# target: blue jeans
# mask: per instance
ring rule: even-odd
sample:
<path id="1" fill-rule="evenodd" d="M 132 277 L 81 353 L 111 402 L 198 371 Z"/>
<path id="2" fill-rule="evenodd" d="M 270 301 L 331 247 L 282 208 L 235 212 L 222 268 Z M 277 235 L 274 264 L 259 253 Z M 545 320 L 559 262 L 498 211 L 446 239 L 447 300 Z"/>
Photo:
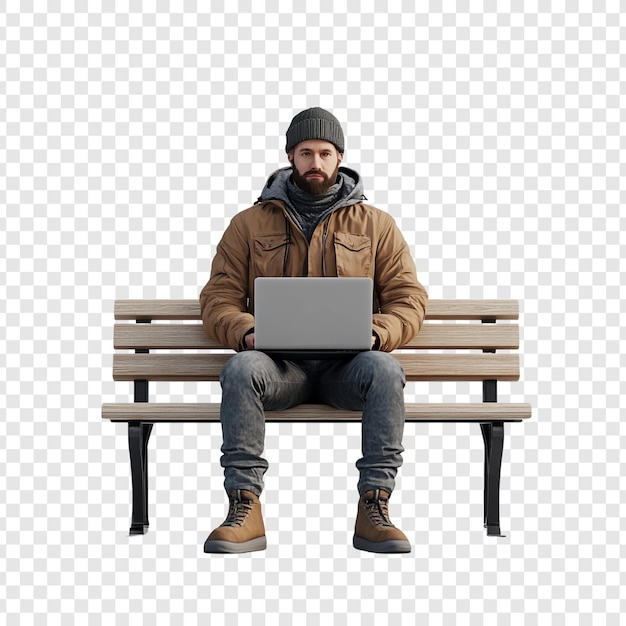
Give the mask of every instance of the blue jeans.
<path id="1" fill-rule="evenodd" d="M 238 353 L 223 368 L 220 379 L 222 390 L 221 417 L 223 439 L 221 463 L 225 476 L 224 486 L 228 493 L 234 489 L 246 489 L 260 496 L 264 486 L 263 477 L 269 465 L 261 455 L 264 449 L 265 431 L 264 410 L 284 410 L 302 403 L 320 403 L 347 410 L 362 410 L 362 457 L 356 464 L 360 474 L 358 489 L 360 495 L 371 489 L 383 489 L 389 493 L 393 491 L 398 468 L 402 465 L 402 439 L 404 424 L 404 398 L 403 391 L 406 380 L 404 372 L 397 360 L 388 353 L 373 351 L 363 352 L 349 360 L 303 361 L 274 360 L 261 352 L 252 350 Z"/>

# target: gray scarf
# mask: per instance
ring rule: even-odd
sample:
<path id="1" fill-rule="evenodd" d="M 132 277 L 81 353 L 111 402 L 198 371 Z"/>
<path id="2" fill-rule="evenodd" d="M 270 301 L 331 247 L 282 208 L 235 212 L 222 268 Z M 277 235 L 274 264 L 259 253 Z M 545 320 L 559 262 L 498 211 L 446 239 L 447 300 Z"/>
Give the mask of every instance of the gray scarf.
<path id="1" fill-rule="evenodd" d="M 324 218 L 332 212 L 332 208 L 343 198 L 344 194 L 343 188 L 344 184 L 343 176 L 338 176 L 338 182 L 331 186 L 324 194 L 318 195 L 313 195 L 301 190 L 292 180 L 290 176 L 287 181 L 285 189 L 288 197 L 292 206 L 296 212 L 295 218 L 309 242 L 316 227 Z"/>

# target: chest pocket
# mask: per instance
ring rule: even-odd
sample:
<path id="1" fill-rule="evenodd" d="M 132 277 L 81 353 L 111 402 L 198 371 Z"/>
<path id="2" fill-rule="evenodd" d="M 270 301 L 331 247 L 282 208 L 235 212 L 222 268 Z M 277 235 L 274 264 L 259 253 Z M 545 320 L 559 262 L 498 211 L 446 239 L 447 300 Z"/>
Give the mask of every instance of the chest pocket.
<path id="1" fill-rule="evenodd" d="M 288 238 L 286 233 L 274 234 L 276 235 L 256 236 L 254 242 L 254 254 L 253 263 L 255 276 L 282 276 L 283 272 L 283 266 Z"/>
<path id="2" fill-rule="evenodd" d="M 372 263 L 372 258 L 371 239 L 367 236 L 338 232 L 334 232 L 334 245 L 336 258 L 337 276 L 342 277 L 349 277 L 370 276 L 370 271 Z"/>

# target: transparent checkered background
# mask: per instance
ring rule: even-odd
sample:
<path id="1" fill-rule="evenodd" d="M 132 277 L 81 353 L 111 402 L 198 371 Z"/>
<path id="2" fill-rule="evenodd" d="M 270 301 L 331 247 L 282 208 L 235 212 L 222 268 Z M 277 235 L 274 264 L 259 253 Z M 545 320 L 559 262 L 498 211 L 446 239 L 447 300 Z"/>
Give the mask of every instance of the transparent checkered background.
<path id="1" fill-rule="evenodd" d="M 0 200 L 1 211 L 0 356 L 3 418 L 0 423 L 0 609 L 9 624 L 187 623 L 236 624 L 444 624 L 616 624 L 624 603 L 624 475 L 621 371 L 624 366 L 624 182 L 626 22 L 617 2 L 428 2 L 389 2 L 386 12 L 374 12 L 375 2 L 317 1 L 310 3 L 231 1 L 199 3 L 117 2 L 52 2 L 6 2 L 0 16 Z M 219 459 L 219 424 L 156 425 L 150 444 L 150 533 L 128 538 L 131 493 L 126 429 L 100 419 L 101 402 L 130 399 L 130 385 L 111 382 L 113 303 L 116 298 L 196 298 L 208 278 L 213 250 L 230 218 L 257 198 L 269 172 L 286 164 L 283 135 L 294 113 L 319 104 L 341 119 L 346 133 L 346 165 L 361 171 L 369 201 L 392 214 L 404 232 L 431 298 L 513 298 L 522 303 L 522 381 L 501 387 L 500 399 L 533 403 L 533 420 L 506 427 L 501 496 L 503 539 L 486 538 L 482 526 L 482 440 L 477 425 L 406 425 L 404 465 L 391 504 L 392 519 L 413 541 L 410 556 L 375 556 L 352 549 L 360 436 L 358 425 L 267 425 L 267 457 L 271 464 L 263 501 L 269 545 L 267 552 L 228 557 L 204 555 L 203 539 L 227 512 Z M 153 387 L 153 399 L 218 400 L 215 386 Z M 407 399 L 454 399 L 456 387 L 415 385 L 407 388 Z M 480 388 L 461 387 L 459 395 L 480 394 Z"/>

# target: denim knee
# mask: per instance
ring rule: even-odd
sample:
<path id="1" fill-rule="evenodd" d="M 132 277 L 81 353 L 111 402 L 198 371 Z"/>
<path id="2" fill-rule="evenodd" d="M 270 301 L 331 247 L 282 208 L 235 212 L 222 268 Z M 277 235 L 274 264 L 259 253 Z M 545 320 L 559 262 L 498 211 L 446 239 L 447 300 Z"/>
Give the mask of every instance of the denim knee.
<path id="1" fill-rule="evenodd" d="M 262 380 L 262 376 L 269 357 L 262 353 L 254 351 L 246 351 L 235 354 L 224 366 L 220 375 L 220 382 L 222 386 L 231 382 L 237 385 L 241 385 L 249 383 L 254 384 L 258 384 Z"/>
<path id="2" fill-rule="evenodd" d="M 360 353 L 355 359 L 355 364 L 358 365 L 362 378 L 368 378 L 370 383 L 377 382 L 393 385 L 400 382 L 402 389 L 406 382 L 406 378 L 405 373 L 401 365 L 396 358 L 385 352 L 371 351 Z"/>

